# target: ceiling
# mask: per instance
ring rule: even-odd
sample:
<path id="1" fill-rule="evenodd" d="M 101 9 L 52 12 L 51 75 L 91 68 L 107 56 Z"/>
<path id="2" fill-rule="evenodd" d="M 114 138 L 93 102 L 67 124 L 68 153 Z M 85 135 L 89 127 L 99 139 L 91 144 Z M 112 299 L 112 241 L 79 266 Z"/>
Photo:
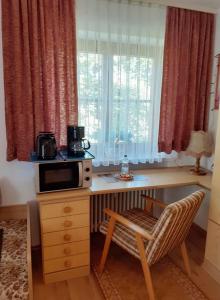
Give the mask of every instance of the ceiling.
<path id="1" fill-rule="evenodd" d="M 215 13 L 220 13 L 220 0 L 154 0 L 150 2 L 160 3 L 166 5 L 174 6 L 179 7 L 190 9 Z"/>

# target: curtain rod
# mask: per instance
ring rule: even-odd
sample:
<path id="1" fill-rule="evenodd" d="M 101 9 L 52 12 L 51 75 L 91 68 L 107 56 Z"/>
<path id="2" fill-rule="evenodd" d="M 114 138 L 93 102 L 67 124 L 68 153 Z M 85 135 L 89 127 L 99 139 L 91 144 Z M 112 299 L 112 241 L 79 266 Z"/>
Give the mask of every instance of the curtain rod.
<path id="1" fill-rule="evenodd" d="M 218 9 L 200 5 L 184 4 L 184 1 L 182 1 L 177 4 L 175 0 L 101 0 L 104 1 L 114 2 L 121 3 L 129 3 L 135 5 L 157 5 L 162 7 L 166 7 L 168 6 L 192 10 L 209 13 L 216 14 L 218 13 Z"/>
<path id="2" fill-rule="evenodd" d="M 161 7 L 165 7 L 168 5 L 165 5 L 159 2 L 154 2 L 146 0 L 100 0 L 102 1 L 109 2 L 122 3 L 136 5 L 140 5 L 149 6 L 149 7 L 153 5 Z"/>

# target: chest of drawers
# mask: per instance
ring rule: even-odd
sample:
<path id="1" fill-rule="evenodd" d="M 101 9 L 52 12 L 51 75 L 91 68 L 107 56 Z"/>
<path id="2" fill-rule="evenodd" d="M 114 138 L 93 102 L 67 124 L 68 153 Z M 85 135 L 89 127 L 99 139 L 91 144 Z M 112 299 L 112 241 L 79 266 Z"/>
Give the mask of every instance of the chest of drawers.
<path id="1" fill-rule="evenodd" d="M 39 203 L 40 215 L 41 235 L 42 253 L 43 273 L 44 281 L 45 283 L 54 282 L 71 278 L 89 275 L 90 265 L 90 230 L 89 209 L 90 205 L 89 198 L 89 190 L 82 189 L 84 190 L 57 192 L 37 195 L 37 199 Z"/>

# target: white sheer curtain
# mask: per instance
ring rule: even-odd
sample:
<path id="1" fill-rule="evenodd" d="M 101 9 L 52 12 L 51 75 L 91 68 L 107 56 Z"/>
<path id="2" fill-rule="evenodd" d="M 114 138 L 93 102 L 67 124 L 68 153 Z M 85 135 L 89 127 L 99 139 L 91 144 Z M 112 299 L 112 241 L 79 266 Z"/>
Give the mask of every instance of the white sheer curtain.
<path id="1" fill-rule="evenodd" d="M 119 164 L 125 153 L 132 163 L 161 161 L 161 156 L 157 150 L 162 73 L 163 52 L 165 25 L 165 7 L 151 4 L 145 4 L 140 1 L 94 0 L 77 0 L 76 5 L 78 45 L 78 80 L 79 102 L 79 124 L 86 127 L 86 136 L 92 144 L 91 151 L 95 156 L 94 165 L 100 165 Z"/>

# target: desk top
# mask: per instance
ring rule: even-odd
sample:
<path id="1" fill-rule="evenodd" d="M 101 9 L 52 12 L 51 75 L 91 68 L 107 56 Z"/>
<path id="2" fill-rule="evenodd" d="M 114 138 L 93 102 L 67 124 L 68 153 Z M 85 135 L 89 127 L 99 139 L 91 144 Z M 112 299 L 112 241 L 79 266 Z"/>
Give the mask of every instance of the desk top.
<path id="1" fill-rule="evenodd" d="M 210 172 L 206 175 L 202 176 L 195 175 L 190 173 L 190 167 L 176 167 L 174 168 L 162 168 L 152 169 L 138 170 L 133 172 L 135 177 L 136 174 L 137 180 L 128 181 L 124 181 L 108 182 L 104 177 L 100 176 L 101 173 L 97 174 L 93 174 L 93 178 L 92 185 L 90 188 L 92 194 L 104 194 L 117 192 L 121 192 L 131 190 L 157 189 L 191 185 L 199 185 L 209 190 L 211 189 L 211 181 L 212 177 Z"/>

